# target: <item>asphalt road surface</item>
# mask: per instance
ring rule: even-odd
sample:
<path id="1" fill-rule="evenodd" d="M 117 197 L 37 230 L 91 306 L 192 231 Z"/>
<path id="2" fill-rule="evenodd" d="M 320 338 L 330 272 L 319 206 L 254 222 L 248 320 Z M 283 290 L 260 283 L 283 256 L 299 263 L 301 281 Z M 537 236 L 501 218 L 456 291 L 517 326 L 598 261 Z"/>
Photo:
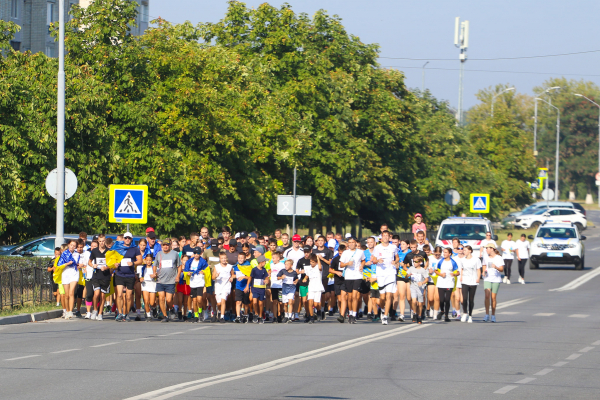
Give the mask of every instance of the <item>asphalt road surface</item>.
<path id="1" fill-rule="evenodd" d="M 59 320 L 0 327 L 0 399 L 13 399 L 365 399 L 376 398 L 473 399 L 506 398 L 551 399 L 555 398 L 586 399 L 600 398 L 600 314 L 596 312 L 600 299 L 600 277 L 594 273 L 600 264 L 600 228 L 586 230 L 586 270 L 576 272 L 572 266 L 543 266 L 538 270 L 526 270 L 526 284 L 500 285 L 497 323 L 483 323 L 483 285 L 478 288 L 476 299 L 477 314 L 473 324 L 429 322 L 422 325 L 394 322 L 387 326 L 362 320 L 356 325 L 340 324 L 332 317 L 315 324 L 206 324 L 142 322 L 116 323 L 109 318 L 101 322 L 80 320 L 70 321 Z M 600 226 L 600 212 L 588 212 L 588 218 Z M 566 290 L 552 290 L 586 276 Z"/>

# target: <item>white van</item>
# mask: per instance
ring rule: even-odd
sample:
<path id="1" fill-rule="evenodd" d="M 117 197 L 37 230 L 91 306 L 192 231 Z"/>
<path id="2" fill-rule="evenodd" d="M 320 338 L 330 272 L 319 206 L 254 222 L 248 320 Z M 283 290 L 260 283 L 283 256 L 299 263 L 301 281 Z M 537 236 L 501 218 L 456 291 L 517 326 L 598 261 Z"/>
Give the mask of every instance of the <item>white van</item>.
<path id="1" fill-rule="evenodd" d="M 473 255 L 480 258 L 480 253 L 481 241 L 486 238 L 486 233 L 491 231 L 493 240 L 498 240 L 498 238 L 493 232 L 491 223 L 488 219 L 481 217 L 451 217 L 446 219 L 440 224 L 435 242 L 435 246 L 448 247 L 452 247 L 452 239 L 458 238 L 463 245 L 470 245 L 473 249 Z"/>

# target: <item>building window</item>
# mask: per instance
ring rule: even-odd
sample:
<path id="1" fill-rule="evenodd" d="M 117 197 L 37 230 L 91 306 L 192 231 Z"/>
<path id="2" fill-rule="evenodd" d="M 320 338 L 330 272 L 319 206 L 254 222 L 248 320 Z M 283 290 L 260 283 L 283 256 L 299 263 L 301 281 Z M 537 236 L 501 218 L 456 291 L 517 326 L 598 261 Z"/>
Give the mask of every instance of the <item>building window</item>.
<path id="1" fill-rule="evenodd" d="M 50 24 L 54 21 L 54 3 L 48 2 L 47 5 L 47 25 L 49 28 Z"/>
<path id="2" fill-rule="evenodd" d="M 54 50 L 53 46 L 48 46 L 47 44 L 45 51 L 46 56 L 50 57 L 54 57 Z"/>
<path id="3" fill-rule="evenodd" d="M 11 17 L 16 19 L 17 17 L 18 19 L 18 4 L 19 0 L 11 0 Z"/>
<path id="4" fill-rule="evenodd" d="M 147 5 L 142 4 L 141 7 L 141 22 L 148 22 L 149 20 L 149 6 Z"/>
<path id="5" fill-rule="evenodd" d="M 16 51 L 20 51 L 21 42 L 15 41 L 10 41 L 10 44 L 12 48 Z"/>

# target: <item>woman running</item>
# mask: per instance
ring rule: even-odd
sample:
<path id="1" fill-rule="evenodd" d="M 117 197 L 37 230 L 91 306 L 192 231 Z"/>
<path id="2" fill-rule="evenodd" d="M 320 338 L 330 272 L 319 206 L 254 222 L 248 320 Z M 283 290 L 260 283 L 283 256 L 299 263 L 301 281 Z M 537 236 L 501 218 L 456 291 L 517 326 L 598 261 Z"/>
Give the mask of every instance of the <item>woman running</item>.
<path id="1" fill-rule="evenodd" d="M 436 285 L 438 289 L 441 306 L 441 312 L 438 316 L 437 320 L 441 320 L 444 314 L 446 323 L 451 321 L 448 315 L 451 305 L 451 297 L 454 286 L 455 276 L 460 274 L 457 263 L 452 258 L 452 248 L 444 248 L 443 253 L 442 252 L 444 259 L 439 263 L 435 272 L 438 276 Z"/>
<path id="2" fill-rule="evenodd" d="M 408 297 L 409 305 L 412 310 L 410 286 L 411 288 L 411 278 L 407 275 L 408 269 L 412 266 L 412 262 L 404 264 L 405 257 L 411 252 L 408 240 L 400 240 L 398 254 L 400 265 L 396 278 L 397 284 L 397 290 L 394 296 L 394 304 L 392 312 L 394 314 L 392 320 L 395 320 L 395 311 L 398 305 L 400 306 L 400 312 L 398 317 L 401 322 L 404 322 L 405 308 L 405 301 Z"/>
<path id="3" fill-rule="evenodd" d="M 152 321 L 153 313 L 155 318 L 158 316 L 156 308 L 156 281 L 157 275 L 156 268 L 153 264 L 154 259 L 151 253 L 147 253 L 144 258 L 144 262 L 141 273 L 141 287 L 144 301 L 144 305 L 146 316 L 146 321 L 148 322 Z"/>
<path id="4" fill-rule="evenodd" d="M 504 262 L 495 244 L 489 242 L 485 247 L 487 255 L 487 262 L 483 266 L 485 297 L 485 304 L 486 314 L 484 318 L 484 322 L 490 321 L 490 303 L 491 305 L 491 322 L 496 322 L 495 311 L 496 311 L 497 295 L 502 278 L 502 273 L 504 269 Z"/>
<path id="5" fill-rule="evenodd" d="M 79 278 L 78 265 L 78 260 L 75 260 L 74 255 L 77 246 L 77 242 L 74 240 L 69 240 L 67 249 L 62 253 L 57 266 L 65 266 L 62 272 L 61 280 L 65 292 L 64 305 L 66 308 L 65 319 L 73 319 L 73 311 L 75 300 L 75 291 L 78 285 Z"/>
<path id="6" fill-rule="evenodd" d="M 473 257 L 473 250 L 471 246 L 467 245 L 464 248 L 465 257 L 462 260 L 460 281 L 462 285 L 463 309 L 463 315 L 460 322 L 465 322 L 472 323 L 472 313 L 474 306 L 474 301 L 476 290 L 480 280 L 482 267 L 480 259 L 477 257 Z"/>

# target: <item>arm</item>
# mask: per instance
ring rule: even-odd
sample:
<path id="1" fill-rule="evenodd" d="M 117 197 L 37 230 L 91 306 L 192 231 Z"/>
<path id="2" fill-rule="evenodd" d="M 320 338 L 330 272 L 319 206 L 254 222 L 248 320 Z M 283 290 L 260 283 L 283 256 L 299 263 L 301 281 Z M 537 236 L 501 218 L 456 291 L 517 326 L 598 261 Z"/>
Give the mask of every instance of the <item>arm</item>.
<path id="1" fill-rule="evenodd" d="M 134 263 L 135 266 L 138 266 L 142 264 L 142 256 L 141 254 L 136 256 L 136 259 Z"/>

